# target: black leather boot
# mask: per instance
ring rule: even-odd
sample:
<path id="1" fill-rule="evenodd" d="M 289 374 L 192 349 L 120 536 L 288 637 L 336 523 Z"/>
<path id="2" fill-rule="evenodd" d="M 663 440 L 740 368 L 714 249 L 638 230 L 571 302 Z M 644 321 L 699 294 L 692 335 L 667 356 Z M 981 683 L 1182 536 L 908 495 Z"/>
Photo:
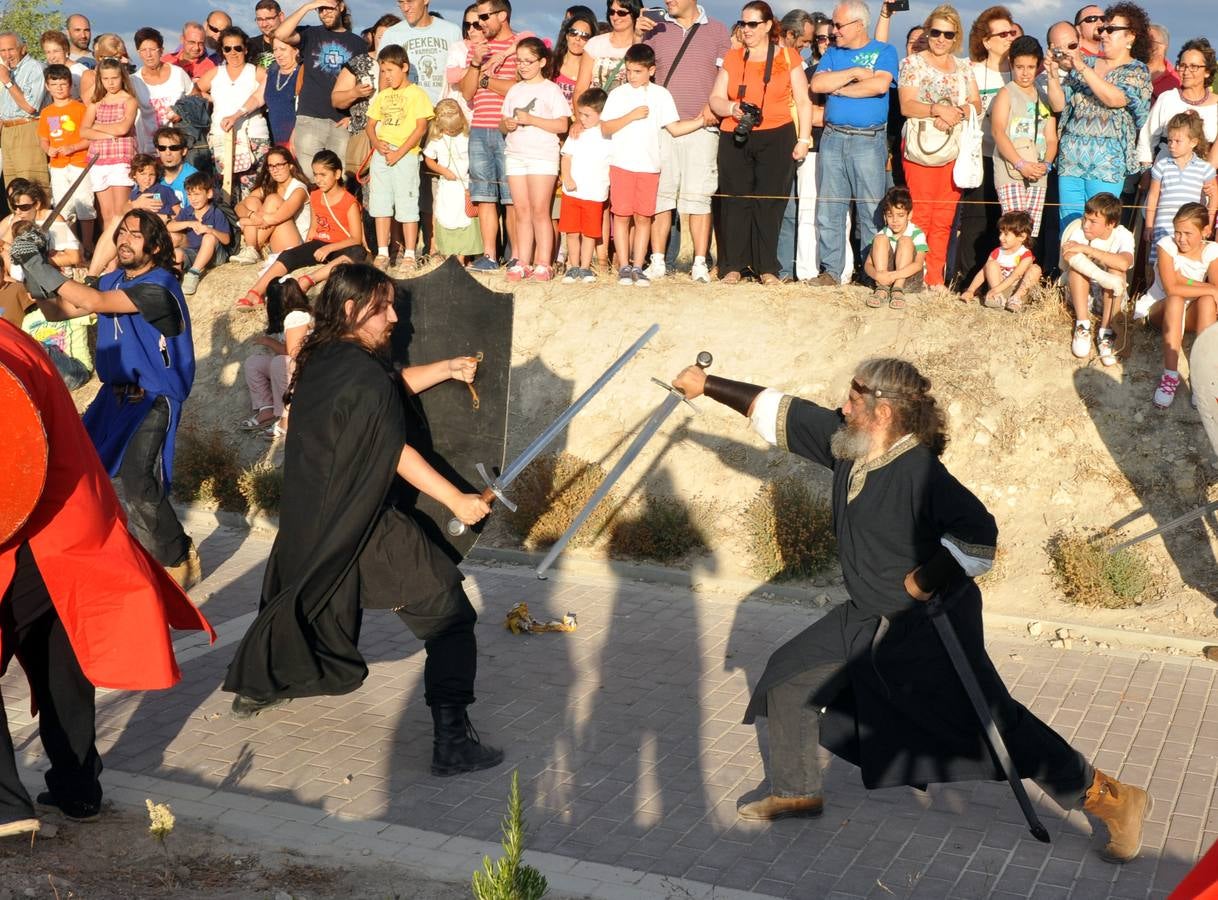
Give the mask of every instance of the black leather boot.
<path id="1" fill-rule="evenodd" d="M 469 719 L 464 705 L 438 705 L 431 707 L 434 727 L 433 757 L 431 771 L 433 775 L 444 777 L 491 768 L 500 764 L 505 757 L 502 750 L 481 744 L 477 733 Z"/>

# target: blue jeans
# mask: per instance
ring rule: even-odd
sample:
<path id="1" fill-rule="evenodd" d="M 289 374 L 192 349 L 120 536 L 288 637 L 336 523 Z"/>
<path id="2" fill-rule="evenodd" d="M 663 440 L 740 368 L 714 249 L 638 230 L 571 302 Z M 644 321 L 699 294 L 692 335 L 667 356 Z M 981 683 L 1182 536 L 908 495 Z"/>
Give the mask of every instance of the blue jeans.
<path id="1" fill-rule="evenodd" d="M 828 126 L 823 133 L 817 163 L 817 204 L 816 227 L 821 270 L 841 279 L 845 263 L 845 244 L 848 239 L 847 218 L 851 200 L 856 204 L 861 247 L 869 247 L 877 231 L 876 215 L 879 204 L 886 191 L 888 176 L 886 170 L 887 148 L 885 129 L 881 127 L 873 134 L 849 134 Z"/>
<path id="2" fill-rule="evenodd" d="M 505 137 L 495 128 L 480 128 L 471 128 L 469 136 L 469 188 L 472 201 L 476 203 L 498 203 L 508 204 L 512 203 L 507 181 L 505 159 Z"/>
<path id="3" fill-rule="evenodd" d="M 795 277 L 795 267 L 797 240 L 797 187 L 793 186 L 791 195 L 786 204 L 779 233 L 778 244 L 779 277 L 783 279 Z"/>
<path id="4" fill-rule="evenodd" d="M 1060 234 L 1064 233 L 1067 226 L 1073 221 L 1083 216 L 1086 201 L 1097 194 L 1107 192 L 1120 199 L 1124 186 L 1124 180 L 1116 182 L 1109 182 L 1075 176 L 1060 176 L 1058 180 L 1059 198 Z"/>

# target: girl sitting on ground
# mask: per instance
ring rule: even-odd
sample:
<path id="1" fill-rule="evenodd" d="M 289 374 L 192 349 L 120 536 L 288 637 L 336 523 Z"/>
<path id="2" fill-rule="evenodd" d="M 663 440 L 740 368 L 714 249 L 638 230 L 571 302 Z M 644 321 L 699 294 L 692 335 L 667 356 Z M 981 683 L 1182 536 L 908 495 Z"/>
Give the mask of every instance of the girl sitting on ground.
<path id="1" fill-rule="evenodd" d="M 304 243 L 281 252 L 273 263 L 267 267 L 257 282 L 236 304 L 238 308 L 251 309 L 265 306 L 264 294 L 270 283 L 286 274 L 314 263 L 320 263 L 321 267 L 297 278 L 301 288 L 306 292 L 325 281 L 335 266 L 345 262 L 363 262 L 367 257 L 364 241 L 362 211 L 359 203 L 345 188 L 342 181 L 343 163 L 332 150 L 322 150 L 313 157 L 312 167 L 316 189 L 309 195 L 312 220 Z"/>
<path id="2" fill-rule="evenodd" d="M 1198 333 L 1215 323 L 1218 292 L 1218 244 L 1209 241 L 1210 221 L 1207 207 L 1192 201 L 1180 207 L 1173 220 L 1173 234 L 1162 238 L 1157 245 L 1158 254 L 1154 284 L 1135 306 L 1135 319 L 1146 317 L 1149 323 L 1162 328 L 1164 370 L 1153 398 L 1155 407 L 1165 409 L 1170 406 L 1180 385 L 1178 365 L 1183 335 L 1186 330 Z"/>
<path id="3" fill-rule="evenodd" d="M 271 282 L 266 294 L 268 322 L 267 333 L 254 338 L 253 343 L 265 348 L 271 352 L 251 354 L 245 361 L 244 372 L 253 411 L 251 415 L 240 423 L 243 429 L 260 432 L 268 439 L 285 436 L 287 427 L 287 412 L 284 397 L 291 380 L 295 358 L 313 323 L 309 300 L 295 279 L 286 274 Z"/>
<path id="4" fill-rule="evenodd" d="M 308 178 L 293 155 L 286 148 L 274 147 L 268 152 L 251 190 L 237 205 L 236 210 L 243 235 L 243 247 L 233 258 L 233 262 L 253 265 L 261 260 L 264 247 L 273 252 L 280 252 L 300 245 L 308 233 L 312 218 L 309 202 Z"/>
<path id="5" fill-rule="evenodd" d="M 985 265 L 962 294 L 960 299 L 969 303 L 976 298 L 976 292 L 984 282 L 988 287 L 982 305 L 991 309 L 1005 309 L 1012 312 L 1020 312 L 1026 292 L 1041 279 L 1041 271 L 1029 246 L 1034 225 L 1030 214 L 1022 209 L 1002 214 L 998 222 L 999 246 L 992 251 Z"/>

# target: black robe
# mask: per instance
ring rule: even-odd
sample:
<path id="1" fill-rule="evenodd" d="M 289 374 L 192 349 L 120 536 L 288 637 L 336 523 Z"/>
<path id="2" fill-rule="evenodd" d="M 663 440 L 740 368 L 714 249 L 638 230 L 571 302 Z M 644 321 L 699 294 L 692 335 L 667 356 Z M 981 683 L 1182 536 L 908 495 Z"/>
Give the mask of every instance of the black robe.
<path id="1" fill-rule="evenodd" d="M 383 360 L 355 342 L 341 341 L 318 348 L 308 359 L 296 387 L 286 447 L 279 530 L 266 569 L 258 615 L 244 637 L 229 668 L 223 689 L 258 700 L 348 693 L 360 686 L 368 670 L 357 648 L 362 608 L 396 608 L 413 599 L 449 591 L 463 579 L 458 569 L 421 531 L 408 511 L 386 505 L 402 484 L 395 472 L 404 445 L 410 441 L 404 404 L 409 400 L 401 377 Z"/>
<path id="2" fill-rule="evenodd" d="M 992 561 L 997 537 L 996 523 L 980 501 L 947 471 L 938 457 L 911 437 L 897 442 L 885 455 L 856 472 L 857 463 L 833 458 L 829 440 L 844 421 L 840 413 L 797 398 L 783 397 L 777 410 L 777 445 L 832 470 L 832 513 L 842 571 L 850 600 L 774 652 L 750 701 L 744 722 L 766 714 L 768 690 L 793 676 L 821 665 L 840 663 L 827 683 L 809 699 L 813 705 L 827 707 L 820 729 L 820 745 L 860 767 L 867 788 L 1004 777 L 984 739 L 982 729 L 923 604 L 910 597 L 903 586 L 906 574 L 921 565 L 938 573 L 939 591 L 1021 776 L 1036 779 L 1058 796 L 1070 796 L 1089 773 L 1085 762 L 1061 737 L 1012 698 L 985 651 L 980 591 L 964 567 L 983 572 Z"/>

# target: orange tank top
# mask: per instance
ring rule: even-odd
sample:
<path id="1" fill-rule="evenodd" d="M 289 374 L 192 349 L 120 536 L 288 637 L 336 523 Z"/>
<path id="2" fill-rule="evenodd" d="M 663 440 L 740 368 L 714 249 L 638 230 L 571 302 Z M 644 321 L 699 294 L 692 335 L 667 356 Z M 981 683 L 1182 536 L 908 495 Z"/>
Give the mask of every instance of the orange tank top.
<path id="1" fill-rule="evenodd" d="M 791 48 L 776 47 L 769 86 L 764 85 L 766 58 L 765 48 L 756 48 L 754 58 L 745 63 L 745 48 L 734 48 L 724 57 L 723 68 L 728 77 L 728 98 L 734 102 L 739 99 L 740 85 L 744 85 L 744 101 L 762 107 L 762 120 L 755 130 L 768 130 L 780 127 L 792 122 L 790 72 L 792 63 L 798 64 L 799 56 Z M 721 131 L 731 131 L 736 127 L 738 119 L 728 116 L 721 121 Z"/>

